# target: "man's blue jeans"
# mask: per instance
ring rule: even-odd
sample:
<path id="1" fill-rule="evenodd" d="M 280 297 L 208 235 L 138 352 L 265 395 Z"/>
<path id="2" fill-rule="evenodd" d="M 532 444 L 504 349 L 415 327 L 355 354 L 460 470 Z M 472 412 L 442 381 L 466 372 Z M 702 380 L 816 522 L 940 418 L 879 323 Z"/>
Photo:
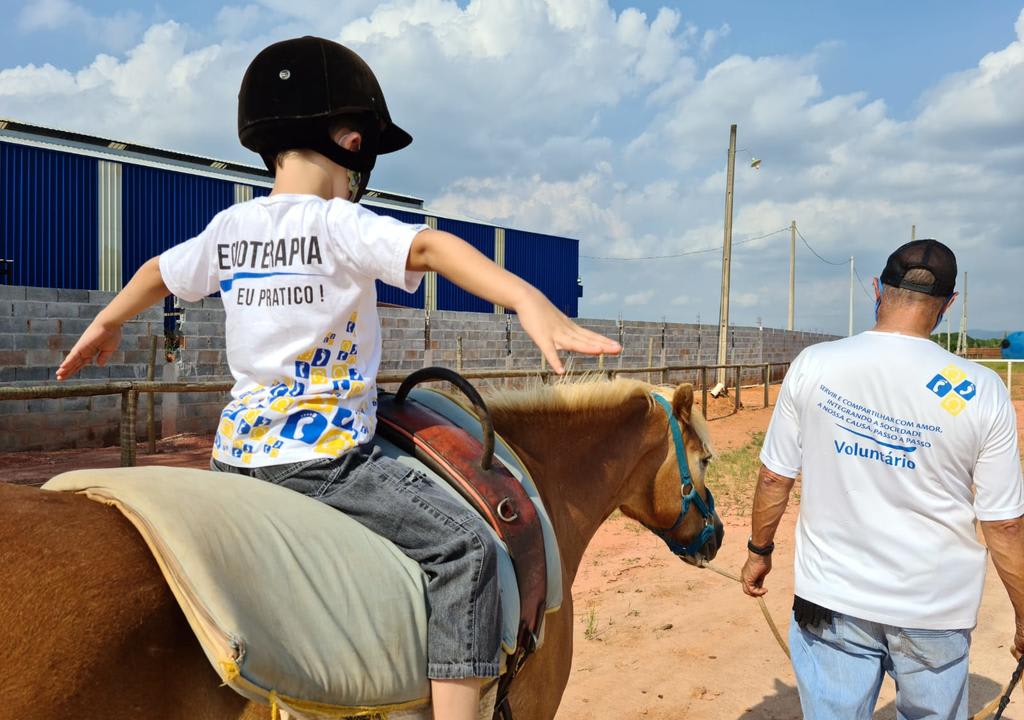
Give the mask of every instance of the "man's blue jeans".
<path id="1" fill-rule="evenodd" d="M 792 620 L 789 635 L 793 667 L 797 678 L 801 704 L 805 720 L 871 720 L 885 672 L 894 678 L 897 690 L 896 708 L 898 720 L 963 720 L 967 719 L 969 630 L 933 630 L 902 628 L 871 622 L 835 613 L 832 622 L 803 630 Z"/>

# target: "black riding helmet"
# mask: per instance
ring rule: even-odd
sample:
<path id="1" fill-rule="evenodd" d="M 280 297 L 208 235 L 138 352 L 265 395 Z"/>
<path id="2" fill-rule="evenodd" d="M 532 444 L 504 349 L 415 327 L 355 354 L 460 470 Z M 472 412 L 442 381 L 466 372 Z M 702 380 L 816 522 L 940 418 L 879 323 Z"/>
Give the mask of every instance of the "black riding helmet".
<path id="1" fill-rule="evenodd" d="M 258 54 L 246 70 L 239 93 L 238 132 L 242 145 L 260 154 L 272 176 L 276 171 L 275 157 L 282 151 L 297 149 L 310 149 L 362 176 L 356 202 L 363 192 L 378 155 L 402 149 L 412 142 L 412 137 L 392 122 L 380 85 L 369 66 L 353 51 L 337 43 L 318 37 L 307 36 L 271 44 Z M 328 129 L 340 116 L 357 117 L 363 143 L 358 151 L 345 150 L 332 141 Z"/>

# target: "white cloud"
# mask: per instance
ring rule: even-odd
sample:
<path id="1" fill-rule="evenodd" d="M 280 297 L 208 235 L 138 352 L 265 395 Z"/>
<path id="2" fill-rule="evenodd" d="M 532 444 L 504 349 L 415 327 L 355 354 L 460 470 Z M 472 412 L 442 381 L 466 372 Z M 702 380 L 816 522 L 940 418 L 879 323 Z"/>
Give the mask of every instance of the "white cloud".
<path id="1" fill-rule="evenodd" d="M 243 69 L 254 49 L 238 45 L 209 45 L 192 50 L 188 49 L 188 30 L 172 21 L 150 26 L 139 43 L 121 57 L 99 54 L 91 64 L 76 71 L 32 65 L 0 70 L 0 97 L 4 97 L 4 112 L 8 117 L 146 144 L 223 156 L 225 145 L 235 133 L 234 101 Z M 233 157 L 245 154 L 232 149 Z"/>
<path id="2" fill-rule="evenodd" d="M 630 294 L 625 297 L 623 303 L 628 306 L 646 305 L 655 297 L 655 290 L 647 290 L 641 292 Z"/>
<path id="3" fill-rule="evenodd" d="M 718 41 L 728 36 L 731 32 L 731 28 L 728 23 L 724 23 L 717 29 L 709 29 L 704 32 L 701 40 L 700 49 L 701 55 L 705 57 L 709 55 Z"/>
<path id="4" fill-rule="evenodd" d="M 606 305 L 611 303 L 618 299 L 619 295 L 617 292 L 600 292 L 591 299 L 590 302 L 595 305 Z"/>

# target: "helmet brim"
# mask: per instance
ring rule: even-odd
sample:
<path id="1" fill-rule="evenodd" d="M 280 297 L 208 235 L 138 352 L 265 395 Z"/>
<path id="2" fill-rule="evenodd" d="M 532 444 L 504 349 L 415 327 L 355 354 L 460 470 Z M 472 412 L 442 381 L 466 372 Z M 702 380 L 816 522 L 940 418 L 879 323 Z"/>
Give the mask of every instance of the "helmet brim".
<path id="1" fill-rule="evenodd" d="M 384 154 L 394 152 L 403 149 L 412 143 L 413 139 L 410 134 L 398 126 L 392 123 L 382 132 L 379 141 L 378 154 Z"/>

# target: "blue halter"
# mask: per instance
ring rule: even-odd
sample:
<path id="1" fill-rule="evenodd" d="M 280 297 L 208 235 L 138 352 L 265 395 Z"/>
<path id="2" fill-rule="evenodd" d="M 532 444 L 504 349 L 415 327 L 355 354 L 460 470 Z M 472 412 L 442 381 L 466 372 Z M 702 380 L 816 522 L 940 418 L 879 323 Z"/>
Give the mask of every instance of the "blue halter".
<path id="1" fill-rule="evenodd" d="M 711 491 L 706 488 L 707 496 L 707 504 L 700 496 L 694 486 L 688 463 L 680 425 L 673 413 L 671 403 L 660 395 L 652 393 L 652 397 L 664 408 L 668 416 L 669 425 L 672 433 L 681 481 L 681 494 L 682 500 L 681 509 L 675 522 L 670 528 L 662 529 L 646 526 L 666 543 L 670 550 L 677 555 L 696 556 L 713 535 L 715 512 L 714 501 Z M 705 520 L 705 526 L 689 545 L 684 545 L 669 537 L 683 522 L 692 502 Z"/>

